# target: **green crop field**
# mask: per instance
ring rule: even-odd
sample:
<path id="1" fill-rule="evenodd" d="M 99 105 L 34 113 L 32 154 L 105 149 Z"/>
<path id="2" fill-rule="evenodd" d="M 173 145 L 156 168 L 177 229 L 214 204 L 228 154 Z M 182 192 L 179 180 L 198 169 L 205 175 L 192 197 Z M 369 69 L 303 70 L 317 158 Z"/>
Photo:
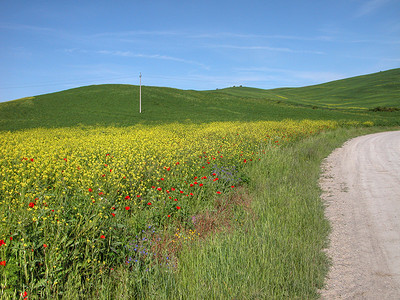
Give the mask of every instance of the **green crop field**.
<path id="1" fill-rule="evenodd" d="M 130 85 L 99 85 L 82 87 L 45 95 L 33 96 L 0 104 L 0 299 L 7 299 L 71 299 L 316 299 L 330 265 L 324 250 L 328 245 L 329 223 L 325 218 L 318 185 L 321 160 L 350 137 L 385 130 L 400 129 L 400 68 L 383 72 L 308 87 L 266 90 L 246 87 L 234 87 L 210 91 L 179 90 L 170 88 L 142 86 L 142 114 L 139 113 L 139 87 Z"/>

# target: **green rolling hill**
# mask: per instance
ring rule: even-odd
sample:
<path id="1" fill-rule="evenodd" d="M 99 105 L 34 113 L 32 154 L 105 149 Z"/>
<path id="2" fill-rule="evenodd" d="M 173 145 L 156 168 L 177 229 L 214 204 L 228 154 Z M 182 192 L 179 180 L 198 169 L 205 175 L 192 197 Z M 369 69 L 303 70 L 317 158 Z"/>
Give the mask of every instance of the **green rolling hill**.
<path id="1" fill-rule="evenodd" d="M 299 105 L 323 108 L 327 108 L 349 110 L 367 110 L 379 106 L 400 108 L 400 68 L 386 71 L 344 79 L 316 85 L 297 88 L 282 88 L 266 90 L 259 89 L 233 88 L 226 89 L 227 93 L 238 96 L 257 97 L 263 96 L 283 102 L 295 105 Z"/>
<path id="2" fill-rule="evenodd" d="M 380 106 L 400 108 L 400 68 L 387 71 L 350 78 L 307 87 L 295 88 L 284 88 L 267 90 L 244 87 L 238 87 L 207 91 L 183 90 L 161 87 L 142 86 L 142 114 L 139 113 L 139 87 L 131 85 L 95 85 L 76 88 L 54 93 L 31 97 L 0 103 L 0 130 L 14 130 L 37 127 L 60 127 L 82 125 L 126 126 L 140 123 L 151 124 L 182 122 L 246 121 L 296 119 L 327 119 L 345 121 L 370 121 L 382 125 L 400 125 L 400 112 L 373 112 L 368 110 Z"/>

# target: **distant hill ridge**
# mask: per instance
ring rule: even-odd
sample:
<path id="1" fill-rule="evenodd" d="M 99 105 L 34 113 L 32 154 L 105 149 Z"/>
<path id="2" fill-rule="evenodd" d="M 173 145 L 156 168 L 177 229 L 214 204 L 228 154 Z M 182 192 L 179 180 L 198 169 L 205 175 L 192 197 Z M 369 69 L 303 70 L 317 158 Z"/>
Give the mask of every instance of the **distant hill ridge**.
<path id="1" fill-rule="evenodd" d="M 176 122 L 192 122 L 196 123 L 220 121 L 245 121 L 295 119 L 319 119 L 372 121 L 384 124 L 400 124 L 400 113 L 396 111 L 389 112 L 383 111 L 372 112 L 368 110 L 377 107 L 393 107 L 400 108 L 400 68 L 386 71 L 329 82 L 322 84 L 298 88 L 283 88 L 266 90 L 246 87 L 237 87 L 206 91 L 183 90 L 162 87 L 142 86 L 142 114 L 139 113 L 139 87 L 132 85 L 110 84 L 88 86 L 0 103 L 0 130 L 14 130 L 39 127 L 63 127 L 81 125 L 126 126 L 136 124 L 158 124 Z"/>
<path id="2" fill-rule="evenodd" d="M 295 88 L 281 88 L 265 90 L 269 95 L 275 99 L 296 104 L 324 107 L 335 108 L 371 109 L 378 106 L 395 107 L 400 107 L 400 68 L 385 71 L 338 80 L 310 86 Z M 264 91 L 257 89 L 252 93 Z"/>

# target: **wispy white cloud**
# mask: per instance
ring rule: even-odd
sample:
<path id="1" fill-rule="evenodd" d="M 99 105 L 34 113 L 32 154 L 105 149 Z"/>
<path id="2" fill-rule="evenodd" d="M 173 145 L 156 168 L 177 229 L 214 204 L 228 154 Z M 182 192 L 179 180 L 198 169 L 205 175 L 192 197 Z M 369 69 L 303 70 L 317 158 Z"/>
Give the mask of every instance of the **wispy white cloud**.
<path id="1" fill-rule="evenodd" d="M 391 62 L 400 62 L 400 57 L 396 58 L 397 57 L 390 57 L 372 56 L 366 56 L 360 55 L 362 56 L 349 55 L 345 55 L 344 57 L 353 59 L 362 60 L 380 61 Z"/>
<path id="2" fill-rule="evenodd" d="M 287 48 L 276 47 L 262 46 L 247 46 L 227 45 L 208 45 L 205 47 L 222 48 L 230 49 L 247 50 L 258 50 L 275 51 L 279 52 L 296 53 L 304 53 L 317 54 L 321 55 L 325 53 L 320 51 L 306 50 L 298 50 Z"/>
<path id="3" fill-rule="evenodd" d="M 146 54 L 136 53 L 129 51 L 114 51 L 104 50 L 100 50 L 96 52 L 104 55 L 110 55 L 124 57 L 134 57 L 141 58 L 156 59 L 174 61 L 183 63 L 188 64 L 196 65 L 201 67 L 205 69 L 209 69 L 209 67 L 202 63 L 196 61 L 179 58 L 165 55 L 155 54 Z"/>
<path id="4" fill-rule="evenodd" d="M 215 33 L 207 33 L 191 34 L 190 37 L 200 39 L 216 39 L 227 38 L 250 39 L 275 39 L 290 40 L 313 41 L 329 41 L 333 38 L 327 35 L 315 36 L 310 37 L 294 35 L 269 35 L 249 34 L 245 34 L 230 32 L 217 32 Z"/>
<path id="5" fill-rule="evenodd" d="M 391 39 L 386 40 L 372 39 L 353 39 L 346 42 L 353 43 L 361 43 L 378 44 L 396 45 L 400 44 L 400 39 L 395 39 L 391 40 Z"/>
<path id="6" fill-rule="evenodd" d="M 26 31 L 41 33 L 52 33 L 59 32 L 53 28 L 36 26 L 30 25 L 20 24 L 0 23 L 0 28 L 3 29 L 11 30 Z"/>
<path id="7" fill-rule="evenodd" d="M 183 63 L 188 64 L 196 65 L 201 67 L 204 69 L 208 70 L 209 66 L 197 61 L 176 57 L 166 55 L 156 54 L 150 54 L 136 53 L 131 51 L 109 50 L 95 50 L 97 51 L 75 48 L 68 48 L 63 51 L 71 54 L 76 53 L 93 54 L 97 54 L 104 55 L 130 58 L 139 58 L 154 59 L 174 61 Z"/>
<path id="8" fill-rule="evenodd" d="M 361 5 L 356 13 L 356 17 L 362 17 L 373 13 L 379 9 L 386 4 L 392 1 L 390 0 L 369 0 Z"/>
<path id="9" fill-rule="evenodd" d="M 94 34 L 89 37 L 94 38 L 99 38 L 108 37 L 117 38 L 125 37 L 146 36 L 178 36 L 187 35 L 182 32 L 178 31 L 156 31 L 137 30 L 135 31 L 125 31 L 109 32 L 105 32 Z"/>
<path id="10" fill-rule="evenodd" d="M 185 39 L 196 39 L 200 40 L 217 39 L 273 39 L 288 40 L 311 41 L 330 41 L 334 38 L 328 35 L 312 36 L 311 37 L 295 35 L 268 35 L 252 34 L 232 32 L 197 32 L 181 30 L 156 30 L 152 31 L 140 30 L 134 31 L 104 32 L 95 34 L 88 36 L 91 38 L 115 38 L 117 39 L 133 37 L 139 37 L 148 36 L 146 37 L 156 36 L 175 37 Z"/>
<path id="11" fill-rule="evenodd" d="M 258 67 L 251 67 L 247 68 L 237 68 L 236 70 L 240 72 L 253 73 L 263 73 L 272 75 L 275 74 L 283 74 L 288 77 L 292 78 L 294 80 L 306 80 L 309 84 L 326 82 L 341 79 L 346 77 L 346 75 L 333 72 L 319 71 L 309 71 L 295 70 L 274 68 Z"/>

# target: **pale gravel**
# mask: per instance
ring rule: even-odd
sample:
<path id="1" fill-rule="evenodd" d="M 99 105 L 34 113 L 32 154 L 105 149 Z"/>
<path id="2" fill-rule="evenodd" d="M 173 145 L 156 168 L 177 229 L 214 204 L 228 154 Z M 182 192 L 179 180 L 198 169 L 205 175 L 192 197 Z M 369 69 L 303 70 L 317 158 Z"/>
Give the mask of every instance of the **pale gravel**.
<path id="1" fill-rule="evenodd" d="M 400 299 L 400 131 L 393 131 L 358 137 L 348 141 L 342 147 L 335 150 L 323 163 L 323 173 L 321 177 L 320 184 L 323 191 L 322 198 L 326 206 L 325 214 L 331 224 L 332 229 L 329 248 L 325 250 L 332 261 L 332 265 L 328 274 L 325 288 L 321 291 L 321 299 Z"/>

